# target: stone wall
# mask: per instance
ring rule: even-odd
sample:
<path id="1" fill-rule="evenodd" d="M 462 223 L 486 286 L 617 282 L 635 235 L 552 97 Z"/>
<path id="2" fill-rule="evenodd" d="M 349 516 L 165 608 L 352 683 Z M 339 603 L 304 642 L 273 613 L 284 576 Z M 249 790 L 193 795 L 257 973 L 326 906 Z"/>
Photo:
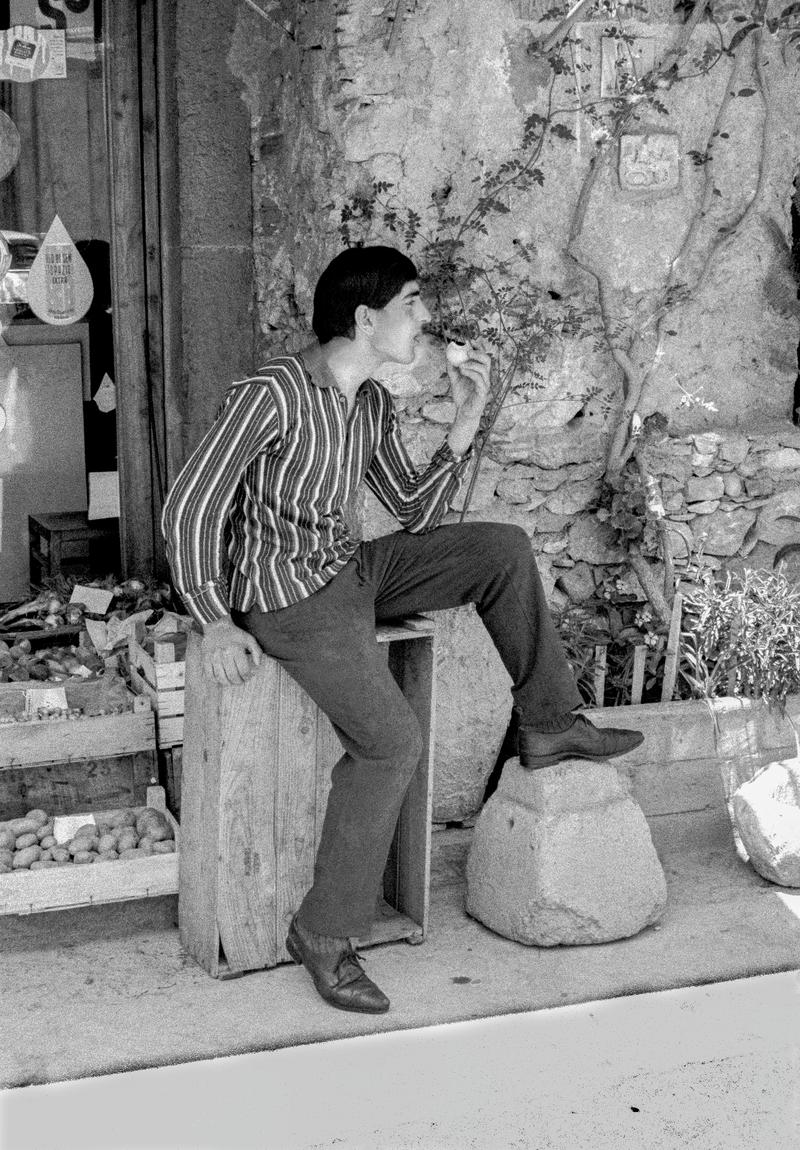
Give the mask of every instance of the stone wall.
<path id="1" fill-rule="evenodd" d="M 736 52 L 703 69 L 718 43 L 729 44 L 753 16 L 749 3 L 715 5 L 720 22 L 699 24 L 689 49 L 686 81 L 662 88 L 660 105 L 634 117 L 633 126 L 663 143 L 672 164 L 669 188 L 624 186 L 617 152 L 598 160 L 604 130 L 587 110 L 562 116 L 537 159 L 539 180 L 509 192 L 468 254 L 530 293 L 530 325 L 542 338 L 516 366 L 515 383 L 490 437 L 466 517 L 522 524 L 532 539 L 553 604 L 583 600 L 625 555 L 593 510 L 631 375 L 648 377 L 638 410 L 662 418 L 667 434 L 650 452 L 662 484 L 677 552 L 701 544 L 710 561 L 771 563 L 778 545 L 792 530 L 798 437 L 791 423 L 800 317 L 790 255 L 790 204 L 800 156 L 800 57 L 774 23 L 787 5 L 770 0 L 767 23 Z M 670 0 L 587 9 L 565 71 L 555 75 L 536 47 L 555 26 L 548 0 L 455 0 L 383 5 L 361 0 L 322 5 L 309 0 L 265 0 L 262 14 L 241 2 L 228 62 L 242 83 L 251 123 L 255 253 L 261 352 L 292 350 L 308 340 L 314 282 L 323 265 L 343 246 L 342 211 L 380 183 L 393 205 L 420 218 L 420 233 L 391 232 L 375 204 L 350 232 L 350 241 L 392 242 L 420 258 L 420 237 L 432 222 L 431 193 L 446 189 L 449 210 L 463 220 L 484 177 L 523 149 L 527 122 L 581 97 L 587 108 L 614 95 L 615 65 L 609 69 L 609 20 L 618 18 L 641 60 L 661 58 L 675 43 L 683 22 Z M 470 609 L 442 615 L 435 818 L 459 818 L 475 810 L 500 745 L 510 705 L 507 679 Z M 444 436 L 452 415 L 440 341 L 432 339 L 412 372 L 387 372 L 412 457 L 424 462 Z M 395 523 L 367 497 L 364 515 L 367 535 L 396 529 Z M 509 351 L 500 338 L 495 351 L 506 367 Z"/>

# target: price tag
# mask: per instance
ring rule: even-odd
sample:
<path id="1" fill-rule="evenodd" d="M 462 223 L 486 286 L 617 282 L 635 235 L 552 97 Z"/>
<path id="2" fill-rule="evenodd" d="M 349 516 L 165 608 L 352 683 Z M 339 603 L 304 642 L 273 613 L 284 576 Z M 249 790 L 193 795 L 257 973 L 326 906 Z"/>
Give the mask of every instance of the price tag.
<path id="1" fill-rule="evenodd" d="M 94 814 L 78 814 L 74 815 L 57 816 L 54 818 L 53 835 L 58 845 L 62 845 L 72 839 L 79 828 L 88 824 L 96 825 Z"/>
<path id="2" fill-rule="evenodd" d="M 30 688 L 25 691 L 25 715 L 33 716 L 42 711 L 49 710 L 60 710 L 67 711 L 68 705 L 65 687 L 41 687 L 39 688 Z"/>
<path id="3" fill-rule="evenodd" d="M 92 587 L 76 584 L 73 589 L 69 603 L 82 603 L 89 614 L 104 615 L 108 609 L 113 598 L 113 592 L 102 588 Z"/>

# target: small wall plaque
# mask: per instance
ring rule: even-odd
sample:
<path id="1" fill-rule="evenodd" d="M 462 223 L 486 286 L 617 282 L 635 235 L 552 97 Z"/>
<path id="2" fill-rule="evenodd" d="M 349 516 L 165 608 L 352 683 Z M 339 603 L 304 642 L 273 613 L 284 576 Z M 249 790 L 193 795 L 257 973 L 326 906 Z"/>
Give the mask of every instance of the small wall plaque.
<path id="1" fill-rule="evenodd" d="M 620 187 L 623 191 L 651 196 L 670 194 L 680 187 L 680 164 L 679 139 L 677 133 L 654 129 L 646 129 L 638 132 L 630 132 L 621 136 L 619 144 L 619 160 L 618 173 Z"/>

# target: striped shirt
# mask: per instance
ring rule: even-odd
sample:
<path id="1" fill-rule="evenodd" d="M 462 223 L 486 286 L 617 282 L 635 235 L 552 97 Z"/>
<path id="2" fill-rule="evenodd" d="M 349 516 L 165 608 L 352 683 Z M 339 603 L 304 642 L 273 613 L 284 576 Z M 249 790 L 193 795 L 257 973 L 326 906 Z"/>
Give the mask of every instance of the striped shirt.
<path id="1" fill-rule="evenodd" d="M 350 559 L 359 543 L 348 523 L 348 508 L 362 479 L 407 531 L 423 532 L 436 528 L 458 488 L 472 451 L 457 459 L 446 440 L 423 470 L 416 471 L 400 438 L 393 401 L 384 386 L 369 378 L 359 388 L 349 420 L 346 402 L 317 347 L 301 354 L 272 359 L 257 375 L 230 386 L 215 421 L 178 476 L 165 501 L 162 523 L 174 583 L 191 615 L 202 625 L 254 606 L 266 611 L 284 608 L 322 588 Z"/>

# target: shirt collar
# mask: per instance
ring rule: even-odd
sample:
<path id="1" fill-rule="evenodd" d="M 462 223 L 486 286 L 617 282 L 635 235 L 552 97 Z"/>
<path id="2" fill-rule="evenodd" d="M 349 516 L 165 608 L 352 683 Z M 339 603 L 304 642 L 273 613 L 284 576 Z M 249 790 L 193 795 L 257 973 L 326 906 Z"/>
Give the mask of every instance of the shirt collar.
<path id="1" fill-rule="evenodd" d="M 325 360 L 321 347 L 317 342 L 309 345 L 297 353 L 304 366 L 311 382 L 317 386 L 323 388 L 337 387 L 336 381 Z"/>

